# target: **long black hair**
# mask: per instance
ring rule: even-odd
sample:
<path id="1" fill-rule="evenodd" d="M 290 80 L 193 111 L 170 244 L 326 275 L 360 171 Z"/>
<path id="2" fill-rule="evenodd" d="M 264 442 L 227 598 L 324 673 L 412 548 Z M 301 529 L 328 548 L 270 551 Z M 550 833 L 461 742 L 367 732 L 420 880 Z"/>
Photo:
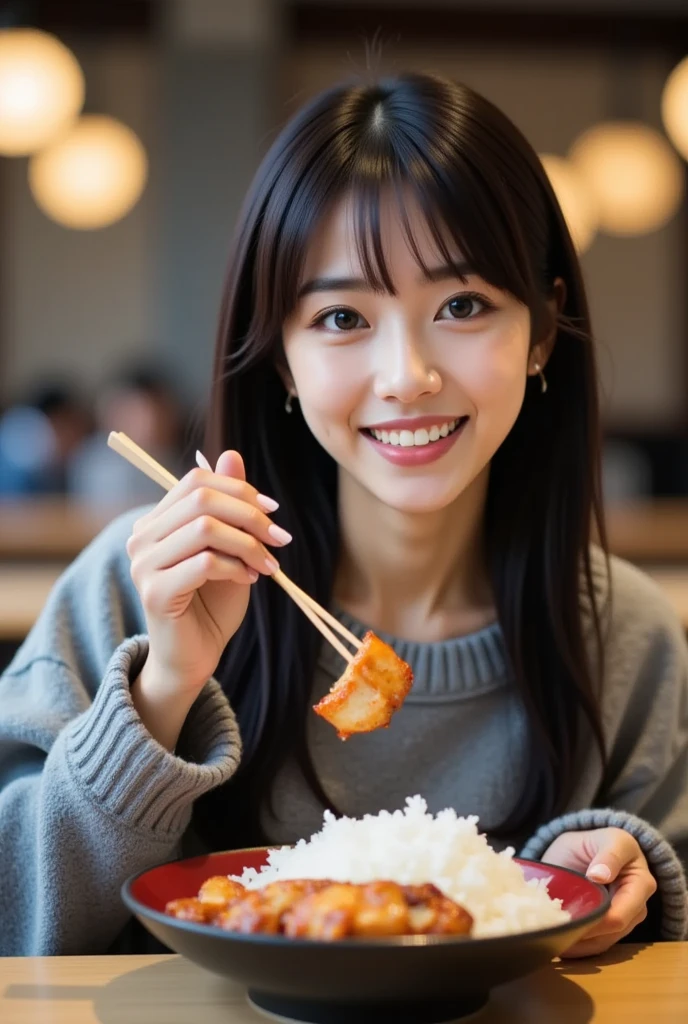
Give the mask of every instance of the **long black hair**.
<path id="1" fill-rule="evenodd" d="M 330 602 L 338 550 L 337 466 L 312 435 L 298 409 L 287 416 L 281 368 L 283 323 L 295 307 L 305 253 L 316 227 L 335 201 L 352 194 L 357 212 L 356 239 L 364 272 L 372 287 L 394 292 L 380 237 L 380 203 L 383 192 L 398 195 L 400 217 L 409 192 L 421 206 L 440 253 L 451 263 L 455 246 L 480 276 L 530 308 L 533 345 L 551 323 L 553 281 L 563 279 L 567 292 L 547 373 L 550 390 L 542 395 L 538 378 L 530 379 L 516 424 L 492 460 L 485 525 L 488 566 L 513 677 L 524 705 L 530 730 L 529 760 L 523 795 L 499 831 L 509 835 L 534 827 L 563 808 L 574 787 L 580 748 L 595 741 L 605 759 L 599 703 L 603 642 L 590 551 L 592 524 L 604 542 L 600 492 L 597 384 L 587 302 L 577 256 L 560 209 L 538 157 L 514 125 L 490 103 L 466 87 L 434 76 L 407 74 L 370 83 L 340 86 L 319 95 L 285 127 L 262 162 L 241 214 L 224 291 L 205 444 L 211 461 L 229 446 L 242 452 L 250 482 L 280 502 L 279 520 L 295 538 L 279 555 L 284 570 L 322 604 Z M 286 754 L 294 752 L 314 789 L 327 804 L 309 759 L 305 731 L 320 636 L 274 582 L 263 578 L 253 589 L 248 614 L 226 651 L 217 673 L 239 717 L 244 746 L 242 767 L 230 785 L 200 801 L 197 818 L 212 843 L 256 840 L 256 812 Z M 422 267 L 420 254 L 407 224 L 408 241 Z M 233 814 L 219 807 L 233 796 Z M 232 823 L 225 835 L 220 822 Z"/>

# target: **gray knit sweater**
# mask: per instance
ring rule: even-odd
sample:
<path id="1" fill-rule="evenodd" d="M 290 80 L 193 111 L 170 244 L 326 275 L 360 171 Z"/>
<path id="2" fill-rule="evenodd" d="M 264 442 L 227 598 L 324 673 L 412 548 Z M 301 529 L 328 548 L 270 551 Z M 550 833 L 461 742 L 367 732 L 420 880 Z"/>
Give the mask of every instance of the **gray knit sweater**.
<path id="1" fill-rule="evenodd" d="M 242 752 L 234 714 L 216 682 L 209 681 L 188 715 L 175 755 L 166 751 L 146 732 L 132 704 L 129 687 L 146 657 L 145 621 L 130 575 L 125 546 L 136 513 L 129 513 L 110 525 L 61 577 L 35 627 L 0 681 L 0 955 L 80 954 L 122 948 L 129 917 L 118 892 L 127 876 L 187 852 L 195 844 L 190 820 L 195 799 L 233 775 Z M 400 806 L 406 796 L 421 793 L 434 811 L 451 805 L 460 813 L 477 813 L 486 831 L 510 809 L 521 788 L 527 743 L 522 710 L 511 685 L 498 625 L 471 636 L 435 644 L 415 644 L 388 638 L 413 668 L 416 680 L 411 694 L 389 730 L 341 742 L 318 716 L 309 715 L 309 742 L 322 785 L 337 805 L 351 815 Z M 688 859 L 688 652 L 680 626 L 661 594 L 643 574 L 614 560 L 612 616 L 602 714 L 610 753 L 610 770 L 603 790 L 598 757 L 591 749 L 567 814 L 543 827 L 532 837 L 514 837 L 526 857 L 539 858 L 554 838 L 565 831 L 612 825 L 628 829 L 638 839 L 658 880 L 660 911 L 655 938 L 681 939 L 688 930 L 685 878 L 677 854 Z M 274 813 L 264 809 L 263 822 L 272 843 L 288 842 L 320 828 L 321 810 L 292 762 L 275 778 Z M 314 699 L 327 690 L 343 667 L 329 648 L 323 649 L 313 686 Z M 350 628 L 361 634 L 365 626 L 343 616 Z"/>

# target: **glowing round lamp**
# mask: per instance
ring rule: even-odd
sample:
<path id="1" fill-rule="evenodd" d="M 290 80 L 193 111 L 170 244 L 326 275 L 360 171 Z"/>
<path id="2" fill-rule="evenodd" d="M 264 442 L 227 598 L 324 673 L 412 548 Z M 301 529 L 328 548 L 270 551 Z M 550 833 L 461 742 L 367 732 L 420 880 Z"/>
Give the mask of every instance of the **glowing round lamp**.
<path id="1" fill-rule="evenodd" d="M 143 145 L 133 131 L 113 118 L 91 115 L 80 118 L 71 131 L 57 142 L 34 156 L 29 163 L 29 183 L 37 204 L 51 218 L 66 227 L 83 230 L 101 228 L 120 220 L 137 202 L 144 188 L 147 176 L 147 159 Z"/>
<path id="2" fill-rule="evenodd" d="M 597 218 L 594 201 L 584 180 L 573 165 L 567 159 L 551 154 L 542 154 L 541 159 L 566 221 L 577 251 L 581 253 L 588 249 L 596 234 Z"/>
<path id="3" fill-rule="evenodd" d="M 596 204 L 600 229 L 611 235 L 624 236 L 642 235 L 658 229 L 670 220 L 680 206 L 684 188 L 682 167 L 675 153 L 664 136 L 642 122 L 623 121 L 602 123 L 586 131 L 574 144 L 568 156 L 585 181 Z"/>
<path id="4" fill-rule="evenodd" d="M 676 148 L 687 161 L 688 159 L 688 56 L 675 67 L 667 80 L 663 91 L 661 108 L 663 121 L 666 132 Z"/>
<path id="5" fill-rule="evenodd" d="M 76 59 L 69 49 L 53 36 L 34 29 L 0 29 L 0 154 L 11 156 L 27 155 L 46 145 L 69 127 L 81 110 L 84 99 L 84 76 Z"/>

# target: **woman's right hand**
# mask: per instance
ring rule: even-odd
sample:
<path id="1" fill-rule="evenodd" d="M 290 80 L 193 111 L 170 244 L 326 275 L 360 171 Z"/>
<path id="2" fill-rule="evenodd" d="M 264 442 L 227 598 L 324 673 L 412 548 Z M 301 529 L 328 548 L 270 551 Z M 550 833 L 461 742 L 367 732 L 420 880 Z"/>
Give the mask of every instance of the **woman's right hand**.
<path id="1" fill-rule="evenodd" d="M 240 627 L 247 610 L 251 585 L 262 574 L 269 575 L 279 567 L 265 545 L 280 546 L 290 541 L 290 535 L 272 523 L 263 509 L 271 504 L 246 482 L 243 461 L 237 452 L 227 451 L 219 458 L 215 473 L 202 469 L 191 470 L 152 511 L 137 521 L 126 548 L 131 559 L 131 575 L 142 602 L 148 627 L 149 655 L 142 676 L 154 681 L 170 698 L 174 694 L 193 699 L 215 671 L 226 644 Z"/>

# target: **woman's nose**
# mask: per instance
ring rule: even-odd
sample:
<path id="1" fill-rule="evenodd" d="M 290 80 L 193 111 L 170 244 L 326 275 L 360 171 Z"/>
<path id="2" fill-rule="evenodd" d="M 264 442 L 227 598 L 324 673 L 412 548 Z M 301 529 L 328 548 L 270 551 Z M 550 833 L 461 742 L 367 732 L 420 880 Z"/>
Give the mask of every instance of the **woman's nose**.
<path id="1" fill-rule="evenodd" d="M 374 390 L 377 397 L 383 399 L 395 399 L 404 404 L 411 404 L 421 397 L 435 394 L 443 387 L 439 372 L 430 365 L 417 344 L 411 338 L 405 337 L 397 339 L 394 343 L 384 346 L 384 352 L 381 357 Z"/>

